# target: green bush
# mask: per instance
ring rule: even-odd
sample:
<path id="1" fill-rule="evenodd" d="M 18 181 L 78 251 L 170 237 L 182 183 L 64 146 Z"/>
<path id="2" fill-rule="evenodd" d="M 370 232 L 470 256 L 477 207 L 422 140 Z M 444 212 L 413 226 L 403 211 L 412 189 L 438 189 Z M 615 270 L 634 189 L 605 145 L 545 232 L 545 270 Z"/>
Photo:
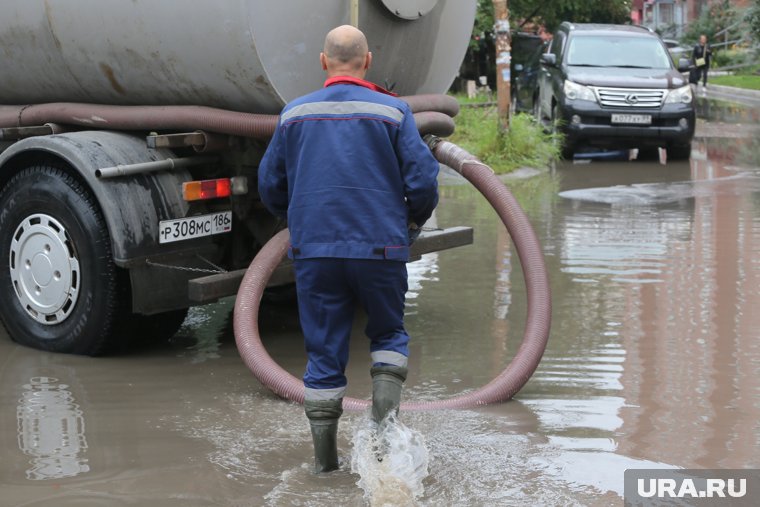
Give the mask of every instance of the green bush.
<path id="1" fill-rule="evenodd" d="M 727 50 L 715 51 L 712 64 L 712 68 L 728 67 L 729 66 L 741 65 L 754 62 L 757 58 L 753 51 L 747 48 L 733 48 Z"/>
<path id="2" fill-rule="evenodd" d="M 503 135 L 499 131 L 495 106 L 486 107 L 463 107 L 460 113 L 455 119 L 456 131 L 451 137 L 451 141 L 461 146 L 490 166 L 498 173 L 506 173 L 521 167 L 545 168 L 559 158 L 559 149 L 558 134 L 545 133 L 542 127 L 530 115 L 518 114 L 512 117 L 509 131 Z"/>

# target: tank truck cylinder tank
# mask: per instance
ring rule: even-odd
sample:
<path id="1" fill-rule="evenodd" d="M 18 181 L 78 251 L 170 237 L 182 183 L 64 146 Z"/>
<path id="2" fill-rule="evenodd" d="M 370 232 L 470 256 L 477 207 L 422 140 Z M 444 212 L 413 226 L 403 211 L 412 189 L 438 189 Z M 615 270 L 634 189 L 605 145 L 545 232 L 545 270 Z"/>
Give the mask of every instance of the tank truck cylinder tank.
<path id="1" fill-rule="evenodd" d="M 357 18 L 354 0 L 3 0 L 0 22 L 0 218 L 0 319 L 11 338 L 22 344 L 49 351 L 94 355 L 119 350 L 138 336 L 156 340 L 174 335 L 191 307 L 234 294 L 244 271 L 258 249 L 283 225 L 260 204 L 256 187 L 257 167 L 284 103 L 321 87 L 325 77 L 318 58 L 328 30 Z M 374 59 L 367 78 L 406 97 L 421 132 L 450 134 L 458 107 L 456 99 L 443 95 L 455 77 L 470 39 L 477 0 L 360 0 L 357 25 L 366 33 Z M 420 254 L 471 243 L 459 227 L 420 236 L 416 243 Z M 198 136 L 217 141 L 212 158 L 196 155 L 196 144 L 184 142 Z M 186 188 L 226 188 L 230 190 L 189 197 Z M 275 284 L 287 286 L 291 281 L 288 269 Z"/>
<path id="2" fill-rule="evenodd" d="M 29 104 L 53 102 L 81 102 L 120 105 L 202 105 L 247 112 L 276 113 L 289 100 L 320 87 L 324 77 L 318 58 L 327 30 L 350 21 L 349 0 L 216 0 L 212 2 L 167 0 L 61 0 L 4 0 L 0 26 L 0 104 Z M 476 0 L 362 0 L 359 9 L 359 27 L 366 33 L 376 60 L 367 79 L 391 86 L 401 95 L 444 92 L 450 85 L 464 56 L 475 13 Z"/>

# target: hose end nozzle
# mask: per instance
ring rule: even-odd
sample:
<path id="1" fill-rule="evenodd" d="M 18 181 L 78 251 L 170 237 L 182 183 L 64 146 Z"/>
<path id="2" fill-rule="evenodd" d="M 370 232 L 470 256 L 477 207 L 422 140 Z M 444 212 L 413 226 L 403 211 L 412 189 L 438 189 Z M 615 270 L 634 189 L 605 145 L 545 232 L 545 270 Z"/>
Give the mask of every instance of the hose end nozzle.
<path id="1" fill-rule="evenodd" d="M 436 150 L 435 149 L 442 140 L 442 139 L 432 134 L 428 134 L 423 137 L 423 141 L 427 144 L 432 153 Z"/>

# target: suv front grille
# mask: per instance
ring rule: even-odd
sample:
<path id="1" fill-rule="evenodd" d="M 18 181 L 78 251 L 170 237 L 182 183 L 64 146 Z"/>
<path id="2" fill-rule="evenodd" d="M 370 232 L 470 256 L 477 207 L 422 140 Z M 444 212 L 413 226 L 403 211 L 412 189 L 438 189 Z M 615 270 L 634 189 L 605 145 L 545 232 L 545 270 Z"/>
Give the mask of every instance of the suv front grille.
<path id="1" fill-rule="evenodd" d="M 659 108 L 662 104 L 667 90 L 657 89 L 633 89 L 611 88 L 596 88 L 597 95 L 602 106 L 606 107 L 641 108 Z"/>

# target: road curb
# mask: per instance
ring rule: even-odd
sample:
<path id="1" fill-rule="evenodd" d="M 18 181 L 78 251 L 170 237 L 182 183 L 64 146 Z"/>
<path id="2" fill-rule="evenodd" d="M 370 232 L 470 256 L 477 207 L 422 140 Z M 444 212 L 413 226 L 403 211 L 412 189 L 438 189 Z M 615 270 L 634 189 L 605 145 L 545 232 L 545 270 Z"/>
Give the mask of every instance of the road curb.
<path id="1" fill-rule="evenodd" d="M 712 84 L 708 82 L 707 90 L 712 91 L 726 95 L 731 96 L 745 97 L 752 98 L 760 100 L 760 90 L 753 90 L 722 85 Z"/>

